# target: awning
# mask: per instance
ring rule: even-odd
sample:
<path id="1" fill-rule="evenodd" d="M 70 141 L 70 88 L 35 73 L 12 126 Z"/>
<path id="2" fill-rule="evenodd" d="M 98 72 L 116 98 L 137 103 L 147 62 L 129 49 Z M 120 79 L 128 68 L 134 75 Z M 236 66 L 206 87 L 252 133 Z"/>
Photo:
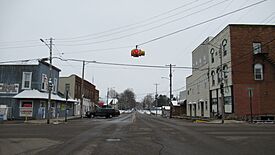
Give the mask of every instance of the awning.
<path id="1" fill-rule="evenodd" d="M 41 92 L 37 90 L 33 89 L 35 90 L 25 90 L 14 96 L 13 98 L 18 99 L 43 99 L 47 100 L 48 98 L 48 93 L 46 92 Z M 51 94 L 51 100 L 60 101 L 64 101 L 65 103 L 66 99 L 54 94 Z M 69 99 L 68 98 L 68 102 L 78 102 L 77 100 Z"/>

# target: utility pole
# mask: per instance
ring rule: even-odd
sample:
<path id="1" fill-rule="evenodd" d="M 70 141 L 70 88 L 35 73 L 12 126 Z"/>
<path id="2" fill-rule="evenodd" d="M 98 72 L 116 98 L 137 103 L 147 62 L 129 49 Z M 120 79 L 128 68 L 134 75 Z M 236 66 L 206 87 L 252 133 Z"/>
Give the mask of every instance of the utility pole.
<path id="1" fill-rule="evenodd" d="M 106 100 L 107 104 L 106 108 L 108 108 L 108 104 L 109 92 L 109 88 L 107 88 L 107 102 Z"/>
<path id="2" fill-rule="evenodd" d="M 50 59 L 49 70 L 48 86 L 48 95 L 47 110 L 47 124 L 50 124 L 50 120 L 51 108 L 51 94 L 53 85 L 52 80 L 52 48 L 53 42 L 52 44 L 53 38 L 48 39 L 50 40 L 50 44 L 49 45 L 42 39 L 39 40 L 44 43 L 49 49 L 50 50 L 50 54 L 49 61 Z"/>
<path id="3" fill-rule="evenodd" d="M 49 46 L 50 50 L 50 61 L 49 70 L 50 74 L 49 72 L 48 88 L 48 93 L 49 91 L 48 98 L 48 107 L 47 120 L 47 124 L 50 124 L 50 120 L 51 108 L 51 93 L 53 85 L 52 80 L 52 40 L 54 39 L 50 38 L 50 48 Z"/>
<path id="4" fill-rule="evenodd" d="M 169 118 L 172 118 L 172 106 L 173 108 L 172 103 L 172 67 L 176 65 L 168 64 L 170 65 L 165 65 L 168 66 L 169 66 L 170 70 L 169 78 L 170 84 L 170 97 L 169 101 L 170 109 L 170 114 Z"/>
<path id="5" fill-rule="evenodd" d="M 223 63 L 222 60 L 222 45 L 220 44 L 219 52 L 220 56 L 220 75 L 221 73 L 220 78 L 220 86 L 221 100 L 220 99 L 221 103 L 221 108 L 222 122 L 221 121 L 222 125 L 224 122 L 225 114 L 224 99 L 224 86 L 223 79 L 224 81 L 223 76 L 223 72 L 224 74 L 222 63 Z"/>
<path id="6" fill-rule="evenodd" d="M 83 106 L 84 92 L 84 75 L 85 65 L 85 61 L 83 61 L 82 75 L 81 88 L 81 98 L 80 109 L 80 113 L 82 119 L 83 117 Z"/>
<path id="7" fill-rule="evenodd" d="M 158 99 L 157 88 L 159 84 L 157 83 L 153 84 L 156 86 L 156 93 L 155 98 L 156 104 L 156 108 L 158 107 Z M 159 109 L 156 109 L 156 116 L 157 116 L 157 110 Z"/>

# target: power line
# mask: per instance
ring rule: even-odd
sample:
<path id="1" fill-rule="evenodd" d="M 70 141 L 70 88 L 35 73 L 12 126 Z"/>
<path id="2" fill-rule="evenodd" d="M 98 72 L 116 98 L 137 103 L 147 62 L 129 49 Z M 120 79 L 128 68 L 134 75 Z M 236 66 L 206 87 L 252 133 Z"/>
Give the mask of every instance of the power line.
<path id="1" fill-rule="evenodd" d="M 0 47 L 0 49 L 8 49 L 21 48 L 29 48 L 40 47 L 44 45 L 26 45 L 24 46 L 12 46 L 4 47 Z"/>
<path id="2" fill-rule="evenodd" d="M 92 61 L 87 60 L 73 59 L 67 59 L 59 58 L 60 60 L 65 61 L 70 61 L 81 62 L 86 61 L 84 62 L 91 63 L 105 65 L 120 66 L 135 67 L 150 68 L 156 68 L 165 69 L 169 68 L 169 66 L 155 65 L 139 65 L 131 64 L 115 63 L 106 62 Z M 185 69 L 194 69 L 194 68 L 186 66 L 178 66 L 180 67 L 175 66 L 175 67 L 172 68 Z"/>
<path id="3" fill-rule="evenodd" d="M 214 0 L 210 0 L 208 1 L 198 5 L 191 8 L 186 9 L 182 11 L 171 15 L 163 18 L 157 19 L 154 17 L 150 18 L 150 20 L 153 19 L 153 21 L 148 21 L 150 22 L 145 23 L 142 21 L 133 25 L 129 25 L 134 27 L 128 27 L 128 28 L 117 31 L 98 36 L 94 36 L 91 38 L 89 38 L 77 40 L 61 41 L 62 42 L 74 42 L 85 41 L 89 40 L 102 38 L 105 37 L 112 36 L 116 34 L 124 33 L 124 32 L 139 28 L 144 27 L 150 25 L 151 25 L 160 21 L 162 21 L 178 15 L 193 9 L 208 4 L 210 4 L 208 3 Z M 137 33 L 141 33 L 144 31 L 141 31 Z M 173 22 L 177 21 L 178 20 L 173 20 Z M 227 0 L 226 0 L 222 2 L 229 1 Z M 167 22 L 167 24 L 170 23 L 172 22 Z M 202 10 L 198 11 L 201 12 Z M 185 15 L 184 19 L 186 17 Z M 163 26 L 163 25 L 164 24 L 160 25 Z M 220 4 L 219 2 L 218 4 Z M 186 4 L 185 6 L 187 6 Z M 206 9 L 202 9 L 204 10 Z M 188 16 L 190 16 L 189 14 Z M 181 17 L 180 19 L 182 19 Z"/>
<path id="4" fill-rule="evenodd" d="M 194 0 L 194 1 L 184 4 L 180 6 L 167 11 L 154 16 L 148 18 L 134 23 L 130 24 L 115 28 L 100 32 L 86 35 L 79 36 L 75 37 L 63 38 L 59 38 L 59 40 L 72 40 L 80 38 L 84 38 L 92 36 L 94 36 L 110 32 L 118 30 L 129 27 L 133 26 L 137 26 L 135 25 L 146 22 L 150 20 L 155 19 L 159 17 L 175 11 L 187 6 L 191 5 L 199 0 Z"/>
<path id="5" fill-rule="evenodd" d="M 18 43 L 16 44 L 20 43 L 18 44 L 23 43 L 31 43 L 29 42 L 33 43 L 37 43 L 38 40 L 23 40 L 19 41 L 20 40 L 16 41 L 0 41 L 0 44 L 11 44 Z"/>
<path id="6" fill-rule="evenodd" d="M 200 10 L 189 14 L 179 18 L 172 20 L 156 26 L 140 31 L 128 34 L 122 36 L 116 37 L 109 39 L 98 41 L 91 42 L 87 43 L 69 44 L 59 44 L 62 46 L 79 46 L 95 44 L 104 43 L 112 41 L 121 39 L 129 37 L 135 35 L 139 34 L 156 29 L 164 26 L 175 22 L 181 20 L 185 18 L 193 15 L 207 10 L 211 8 L 212 7 L 216 6 L 225 2 L 229 0 L 224 0 L 224 1 L 217 3 Z M 144 26 L 146 26 L 145 24 Z"/>
<path id="7" fill-rule="evenodd" d="M 74 54 L 85 53 L 89 53 L 103 51 L 111 51 L 121 49 L 127 49 L 133 47 L 131 46 L 122 46 L 120 47 L 115 47 L 109 48 L 95 49 L 86 50 L 78 51 L 73 52 L 73 51 L 67 52 L 64 54 Z"/>
<path id="8" fill-rule="evenodd" d="M 165 35 L 158 37 L 142 43 L 138 44 L 138 46 L 144 45 L 150 43 L 167 37 L 181 32 L 196 27 L 210 22 L 221 18 L 235 13 L 246 9 L 260 4 L 268 0 L 263 0 L 261 1 L 260 1 L 256 3 L 254 3 L 250 5 L 235 10 L 224 14 L 210 19 L 193 25 L 185 28 L 183 29 L 178 30 L 171 33 L 169 33 Z"/>

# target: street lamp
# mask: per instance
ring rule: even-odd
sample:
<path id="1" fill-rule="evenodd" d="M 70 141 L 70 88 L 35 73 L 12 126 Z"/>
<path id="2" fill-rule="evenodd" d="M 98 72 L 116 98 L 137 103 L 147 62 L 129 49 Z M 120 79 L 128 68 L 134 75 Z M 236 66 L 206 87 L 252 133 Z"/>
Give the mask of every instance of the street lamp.
<path id="1" fill-rule="evenodd" d="M 49 69 L 49 73 L 48 88 L 48 104 L 47 119 L 47 124 L 50 124 L 50 120 L 51 108 L 51 93 L 53 85 L 52 80 L 52 42 L 53 38 L 50 38 L 50 43 L 49 45 L 42 39 L 39 40 L 44 43 L 49 49 L 50 51 L 50 56 L 49 60 L 50 59 Z"/>
<path id="2" fill-rule="evenodd" d="M 109 96 L 111 94 L 109 94 L 111 90 L 114 90 L 116 88 L 114 87 L 110 87 L 112 88 L 107 88 L 107 102 L 106 100 L 107 104 L 106 108 L 108 108 L 108 104 L 109 100 L 108 102 Z M 112 98 L 113 98 L 113 97 L 112 96 Z"/>

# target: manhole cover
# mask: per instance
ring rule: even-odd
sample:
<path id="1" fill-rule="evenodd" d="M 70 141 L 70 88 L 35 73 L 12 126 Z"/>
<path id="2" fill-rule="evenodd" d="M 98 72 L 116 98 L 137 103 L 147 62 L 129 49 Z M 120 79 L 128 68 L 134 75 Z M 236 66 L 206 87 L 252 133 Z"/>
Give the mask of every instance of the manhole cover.
<path id="1" fill-rule="evenodd" d="M 116 138 L 109 138 L 111 139 L 106 139 L 107 142 L 117 142 L 122 141 L 120 139 Z"/>

